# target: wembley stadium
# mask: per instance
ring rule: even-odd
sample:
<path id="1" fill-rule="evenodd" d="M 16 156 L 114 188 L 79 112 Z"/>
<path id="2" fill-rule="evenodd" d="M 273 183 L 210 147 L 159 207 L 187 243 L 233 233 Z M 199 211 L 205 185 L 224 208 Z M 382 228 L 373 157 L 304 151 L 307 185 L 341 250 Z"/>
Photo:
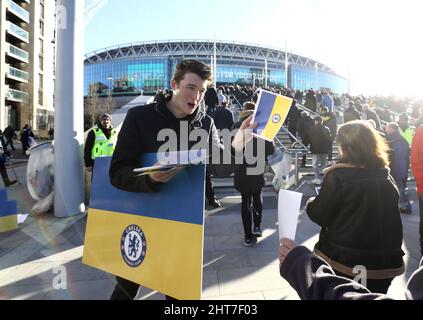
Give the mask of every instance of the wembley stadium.
<path id="1" fill-rule="evenodd" d="M 216 79 L 217 85 L 232 84 L 260 86 L 268 85 L 277 87 L 286 86 L 296 90 L 319 89 L 326 88 L 338 93 L 344 93 L 348 91 L 348 80 L 337 74 L 329 67 L 320 62 L 307 57 L 278 49 L 249 44 L 232 42 L 215 42 L 211 40 L 171 40 L 128 44 L 107 48 L 87 54 L 84 63 L 84 94 L 88 95 L 93 88 L 100 94 L 135 94 L 151 92 L 169 87 L 172 74 L 177 63 L 184 59 L 194 59 L 202 61 L 210 65 L 216 52 Z M 288 67 L 285 67 L 286 59 Z"/>

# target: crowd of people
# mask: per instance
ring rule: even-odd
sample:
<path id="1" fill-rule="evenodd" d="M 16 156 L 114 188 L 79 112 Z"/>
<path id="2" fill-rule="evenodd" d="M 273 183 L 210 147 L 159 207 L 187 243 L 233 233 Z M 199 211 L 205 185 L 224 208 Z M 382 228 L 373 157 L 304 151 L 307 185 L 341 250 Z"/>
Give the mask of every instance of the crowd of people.
<path id="1" fill-rule="evenodd" d="M 0 130 L 0 173 L 5 187 L 7 188 L 16 184 L 18 180 L 11 180 L 8 175 L 6 165 L 8 163 L 10 163 L 10 159 L 13 157 L 13 153 L 16 149 L 13 140 L 17 139 L 17 135 L 12 125 L 8 125 L 4 130 Z M 26 152 L 31 146 L 34 142 L 34 134 L 29 126 L 30 125 L 25 125 L 20 133 L 20 140 L 22 147 L 23 155 L 27 156 Z M 10 145 L 10 150 L 7 149 Z"/>
<path id="2" fill-rule="evenodd" d="M 298 139 L 309 148 L 313 159 L 314 178 L 311 182 L 322 186 L 319 195 L 309 200 L 306 209 L 310 219 L 321 227 L 319 240 L 315 247 L 316 261 L 325 261 L 337 282 L 351 283 L 355 277 L 354 266 L 364 266 L 366 270 L 365 287 L 361 286 L 359 292 L 365 294 L 365 299 L 384 299 L 392 280 L 404 272 L 402 244 L 403 239 L 401 214 L 412 214 L 412 209 L 408 193 L 410 158 L 417 184 L 420 216 L 420 233 L 421 251 L 423 255 L 423 209 L 422 205 L 423 129 L 415 130 L 422 125 L 423 109 L 412 108 L 397 114 L 385 104 L 378 108 L 375 104 L 376 99 L 333 95 L 329 90 L 300 92 L 287 89 L 268 88 L 268 90 L 293 98 L 293 103 L 286 121 L 292 142 Z M 244 245 L 252 246 L 261 235 L 260 224 L 262 205 L 261 192 L 262 184 L 240 179 L 235 172 L 235 186 L 242 196 L 242 206 L 241 213 L 245 235 Z M 213 117 L 227 107 L 229 101 L 244 106 L 241 117 L 248 111 L 249 101 L 258 101 L 256 88 L 235 86 L 220 86 L 217 91 L 212 86 L 207 90 L 205 101 L 209 115 Z M 333 161 L 333 144 L 336 140 L 339 150 L 339 161 Z M 347 298 L 342 294 L 327 290 L 328 298 Z M 349 100 L 348 105 L 344 110 L 341 106 L 341 100 Z M 408 297 L 417 298 L 422 296 L 413 292 Z M 415 284 L 422 274 L 420 269 L 420 275 L 413 278 Z M 306 155 L 301 166 L 306 167 Z M 301 279 L 305 283 L 310 274 Z M 299 294 L 305 298 L 316 297 Z M 353 295 L 354 299 L 362 298 Z M 218 116 L 216 124 L 220 121 Z"/>
<path id="3" fill-rule="evenodd" d="M 416 178 L 420 217 L 420 243 L 423 250 L 423 109 L 414 120 L 405 112 L 395 119 L 387 108 L 378 109 L 363 97 L 337 96 L 328 90 L 300 92 L 285 88 L 268 88 L 268 90 L 294 98 L 286 122 L 293 143 L 297 138 L 311 150 L 314 175 L 313 184 L 322 185 L 319 194 L 307 202 L 306 211 L 311 220 L 322 228 L 313 253 L 301 246 L 297 247 L 292 238 L 281 241 L 279 258 L 281 263 L 280 272 L 304 299 L 384 299 L 392 280 L 404 272 L 403 232 L 401 214 L 411 214 L 408 183 L 410 165 Z M 172 90 L 158 93 L 153 104 L 130 109 L 119 134 L 112 124 L 112 115 L 102 114 L 98 125 L 89 132 L 85 145 L 84 159 L 87 171 L 92 174 L 96 157 L 112 156 L 109 173 L 111 184 L 117 188 L 130 192 L 157 192 L 180 171 L 173 170 L 138 176 L 132 169 L 138 167 L 141 154 L 157 152 L 162 144 L 156 139 L 160 130 L 168 128 L 180 128 L 181 123 L 187 123 L 190 133 L 202 130 L 208 135 L 209 153 L 216 149 L 234 159 L 236 153 L 250 149 L 255 164 L 244 157 L 242 163 L 230 164 L 234 177 L 234 188 L 241 193 L 241 219 L 244 231 L 243 246 L 252 247 L 262 235 L 261 225 L 263 206 L 264 169 L 249 175 L 248 169 L 275 152 L 275 144 L 252 136 L 251 131 L 255 126 L 252 119 L 258 97 L 256 88 L 233 85 L 214 88 L 211 84 L 211 69 L 203 63 L 193 60 L 184 60 L 178 64 L 171 82 Z M 5 164 L 10 154 L 7 148 L 14 150 L 13 139 L 17 137 L 12 126 L 1 132 L 0 172 L 7 187 L 17 182 L 8 179 Z M 117 284 L 111 299 L 134 299 L 140 285 L 117 276 Z M 209 205 L 216 208 L 221 206 L 213 191 L 212 177 L 217 169 L 207 165 L 205 192 Z M 423 288 L 421 282 L 423 273 L 421 268 L 410 281 L 409 298 L 421 298 Z M 20 133 L 23 152 L 27 150 L 34 135 L 27 124 Z M 218 137 L 221 130 L 236 130 L 230 145 L 224 145 Z M 363 266 L 366 270 L 364 281 L 356 287 L 356 266 Z M 334 161 L 333 150 L 334 141 L 338 144 L 340 158 Z M 228 107 L 234 104 L 238 105 L 239 117 L 235 117 Z M 341 111 L 342 100 L 349 100 L 348 107 Z M 187 148 L 195 147 L 195 141 L 189 141 Z M 302 160 L 302 167 L 307 165 L 305 156 Z M 263 150 L 257 146 L 264 142 Z M 178 139 L 182 132 L 176 131 Z"/>
<path id="4" fill-rule="evenodd" d="M 355 277 L 355 266 L 363 266 L 367 271 L 358 293 L 366 294 L 366 298 L 383 298 L 394 278 L 404 272 L 402 244 L 403 240 L 401 213 L 410 213 L 411 209 L 407 191 L 407 183 L 411 152 L 415 156 L 411 162 L 418 182 L 420 205 L 422 184 L 421 177 L 422 147 L 416 142 L 419 137 L 414 137 L 414 127 L 410 126 L 408 115 L 402 114 L 395 123 L 391 117 L 388 124 L 366 103 L 352 99 L 341 117 L 337 112 L 340 102 L 327 91 L 322 92 L 321 97 L 310 91 L 303 97 L 300 93 L 283 90 L 272 90 L 295 98 L 286 122 L 293 139 L 300 138 L 305 145 L 309 146 L 313 157 L 314 178 L 312 182 L 321 185 L 320 194 L 308 201 L 306 211 L 311 219 L 322 228 L 314 254 L 307 253 L 308 258 L 327 266 L 325 277 L 332 275 L 337 282 L 351 283 Z M 131 110 L 125 121 L 113 155 L 110 173 L 112 184 L 121 189 L 134 192 L 159 192 L 162 185 L 172 179 L 177 172 L 154 174 L 135 178 L 131 173 L 131 168 L 136 166 L 140 152 L 153 152 L 158 149 L 157 141 L 146 141 L 134 134 L 147 130 L 155 132 L 161 128 L 172 127 L 182 121 L 199 124 L 190 128 L 205 128 L 214 144 L 221 145 L 221 141 L 213 141 L 214 130 L 234 129 L 238 130 L 231 146 L 219 146 L 228 151 L 251 148 L 253 155 L 265 158 L 275 151 L 274 143 L 266 142 L 265 151 L 257 155 L 258 138 L 243 139 L 246 128 L 254 128 L 251 119 L 258 93 L 252 89 L 235 86 L 220 87 L 216 89 L 208 84 L 209 75 L 207 66 L 189 59 L 179 65 L 172 81 L 172 93 L 159 94 L 152 106 Z M 251 248 L 262 234 L 261 225 L 263 203 L 262 190 L 264 183 L 263 171 L 253 175 L 246 174 L 248 167 L 255 164 L 245 160 L 234 168 L 234 186 L 241 194 L 241 218 L 244 229 L 244 245 Z M 302 292 L 310 274 L 318 271 L 303 267 L 303 278 L 291 283 L 303 298 L 346 298 L 346 294 L 330 289 L 333 282 L 328 280 L 325 295 L 307 295 Z M 112 299 L 133 298 L 140 286 L 119 277 Z M 238 121 L 234 121 L 233 115 L 228 108 L 230 102 L 242 106 Z M 332 147 L 335 140 L 338 144 L 340 160 L 333 162 Z M 212 190 L 210 171 L 206 180 L 206 189 Z M 290 279 L 283 265 L 281 265 L 281 275 Z M 206 108 L 200 107 L 203 96 Z M 419 238 L 423 239 L 422 225 Z M 132 149 L 131 145 L 144 146 Z M 410 151 L 412 141 L 415 150 Z M 214 201 L 214 194 L 208 202 Z M 145 124 L 142 119 L 150 119 Z"/>

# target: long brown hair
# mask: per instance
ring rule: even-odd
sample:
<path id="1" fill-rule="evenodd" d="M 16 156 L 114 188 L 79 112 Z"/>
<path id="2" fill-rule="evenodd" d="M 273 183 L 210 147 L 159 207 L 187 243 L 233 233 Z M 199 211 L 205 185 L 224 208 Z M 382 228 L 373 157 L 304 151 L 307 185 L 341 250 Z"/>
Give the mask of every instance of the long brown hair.
<path id="1" fill-rule="evenodd" d="M 341 150 L 341 162 L 352 164 L 356 166 L 371 169 L 383 168 L 389 165 L 388 152 L 389 148 L 386 142 L 378 132 L 365 121 L 358 120 L 350 122 L 341 126 L 338 132 L 337 141 Z"/>

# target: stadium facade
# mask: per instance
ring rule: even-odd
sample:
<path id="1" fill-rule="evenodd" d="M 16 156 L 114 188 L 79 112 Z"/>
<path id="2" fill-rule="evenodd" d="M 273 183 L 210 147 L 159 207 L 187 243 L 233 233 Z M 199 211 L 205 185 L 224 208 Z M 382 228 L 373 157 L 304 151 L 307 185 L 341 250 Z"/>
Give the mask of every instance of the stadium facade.
<path id="1" fill-rule="evenodd" d="M 171 40 L 167 41 L 148 42 L 124 45 L 113 47 L 87 54 L 84 64 L 84 95 L 94 91 L 105 94 L 109 92 L 125 94 L 154 91 L 169 87 L 172 74 L 177 63 L 184 59 L 194 59 L 202 61 L 210 65 L 213 61 L 215 42 L 208 40 L 184 40 L 179 41 Z M 252 85 L 264 87 L 266 76 L 268 86 L 287 86 L 296 90 L 328 88 L 338 93 L 344 93 L 348 91 L 348 80 L 338 75 L 326 65 L 310 58 L 276 49 L 250 44 L 231 42 L 216 42 L 217 72 L 217 85 L 226 84 Z M 286 58 L 288 58 L 287 76 L 285 65 Z"/>

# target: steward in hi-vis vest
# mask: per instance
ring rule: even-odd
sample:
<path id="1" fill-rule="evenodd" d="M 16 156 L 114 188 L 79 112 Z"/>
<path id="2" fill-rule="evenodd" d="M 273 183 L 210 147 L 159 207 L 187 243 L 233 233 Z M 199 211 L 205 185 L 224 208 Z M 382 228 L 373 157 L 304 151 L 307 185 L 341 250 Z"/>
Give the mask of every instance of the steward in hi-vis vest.
<path id="1" fill-rule="evenodd" d="M 416 128 L 414 126 L 410 126 L 409 119 L 408 115 L 406 113 L 402 113 L 399 117 L 398 124 L 400 128 L 400 133 L 403 138 L 407 141 L 410 146 L 411 147 Z"/>
<path id="2" fill-rule="evenodd" d="M 117 131 L 113 128 L 112 123 L 112 119 L 111 115 L 107 114 L 103 114 L 100 119 L 100 126 L 92 129 L 89 133 L 86 140 L 84 151 L 84 158 L 85 164 L 87 171 L 92 172 L 94 164 L 95 158 L 101 157 L 112 156 L 116 145 L 117 137 Z"/>
<path id="3" fill-rule="evenodd" d="M 92 158 L 94 161 L 97 157 L 112 156 L 115 146 L 117 138 L 116 134 L 116 130 L 114 129 L 111 130 L 111 134 L 109 138 L 108 139 L 102 129 L 98 128 L 94 128 L 93 130 L 95 134 L 95 140 L 94 145 L 92 149 Z"/>

